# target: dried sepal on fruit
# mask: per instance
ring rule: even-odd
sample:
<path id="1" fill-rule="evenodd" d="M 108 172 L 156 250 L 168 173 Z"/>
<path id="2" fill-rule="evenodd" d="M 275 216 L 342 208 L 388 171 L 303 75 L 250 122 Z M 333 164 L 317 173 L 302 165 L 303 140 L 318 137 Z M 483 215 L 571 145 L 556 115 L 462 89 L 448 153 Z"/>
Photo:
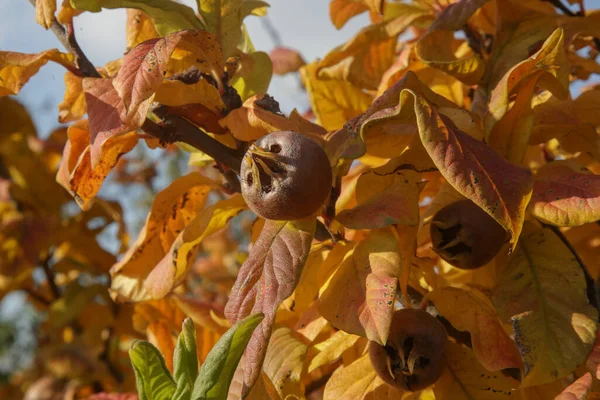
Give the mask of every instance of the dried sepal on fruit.
<path id="1" fill-rule="evenodd" d="M 500 251 L 507 239 L 507 233 L 495 220 L 470 200 L 462 200 L 446 206 L 437 212 L 430 223 L 430 232 L 433 249 L 438 255 L 453 266 L 463 269 L 473 269 L 481 267 L 491 261 Z"/>
<path id="2" fill-rule="evenodd" d="M 373 341 L 369 343 L 369 353 L 372 365 L 381 379 L 388 384 L 402 390 L 416 391 L 421 390 L 435 383 L 442 374 L 445 366 L 445 356 L 448 338 L 445 328 L 437 319 L 425 311 L 413 309 L 402 309 L 395 312 L 392 320 L 389 337 L 385 347 Z"/>
<path id="3" fill-rule="evenodd" d="M 321 208 L 330 193 L 332 180 L 332 172 L 328 158 L 321 146 L 309 138 L 299 133 L 291 131 L 279 131 L 268 134 L 256 141 L 247 151 L 242 161 L 241 172 L 242 194 L 248 205 L 254 212 L 265 219 L 276 220 L 295 220 L 307 217 L 316 212 Z"/>

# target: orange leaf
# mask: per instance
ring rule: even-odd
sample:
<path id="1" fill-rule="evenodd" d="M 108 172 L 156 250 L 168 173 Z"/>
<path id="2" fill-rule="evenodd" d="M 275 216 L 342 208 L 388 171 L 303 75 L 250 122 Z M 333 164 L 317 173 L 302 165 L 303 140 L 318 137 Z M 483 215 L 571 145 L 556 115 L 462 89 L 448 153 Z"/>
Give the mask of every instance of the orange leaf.
<path id="1" fill-rule="evenodd" d="M 368 353 L 367 353 L 349 365 L 336 370 L 326 383 L 323 395 L 323 400 L 358 399 L 363 399 L 381 385 L 385 385 L 382 380 L 378 378 L 377 374 L 373 368 Z"/>
<path id="2" fill-rule="evenodd" d="M 398 244 L 395 237 L 389 229 L 371 230 L 367 237 L 356 246 L 352 255 L 344 259 L 325 286 L 321 288 L 319 299 L 319 309 L 322 315 L 327 319 L 337 328 L 353 334 L 364 336 L 381 344 L 385 344 L 388 338 L 392 317 L 402 262 L 402 256 L 399 252 Z"/>
<path id="3" fill-rule="evenodd" d="M 86 112 L 86 107 L 85 96 L 83 92 L 82 82 L 82 78 L 75 75 L 69 71 L 66 71 L 64 79 L 65 87 L 64 100 L 58 105 L 59 115 L 59 122 L 64 123 L 78 120 L 84 116 Z"/>
<path id="4" fill-rule="evenodd" d="M 167 253 L 178 235 L 189 222 L 202 208 L 210 190 L 219 187 L 218 183 L 203 176 L 199 173 L 194 172 L 177 179 L 156 196 L 146 222 L 137 239 L 120 261 L 111 268 L 110 273 L 112 278 L 111 287 L 111 296 L 117 301 L 140 301 L 150 299 L 151 295 L 145 287 L 144 283 L 150 273 L 159 262 Z"/>
<path id="5" fill-rule="evenodd" d="M 64 25 L 73 24 L 73 18 L 83 13 L 85 11 L 74 9 L 71 5 L 71 0 L 62 0 L 61 6 L 56 16 L 57 19 L 60 24 Z"/>
<path id="6" fill-rule="evenodd" d="M 72 195 L 83 210 L 89 209 L 95 196 L 106 178 L 121 156 L 131 151 L 138 141 L 138 136 L 134 131 L 118 136 L 109 137 L 99 148 L 101 158 L 97 164 L 92 167 L 89 142 L 88 120 L 82 120 L 70 126 L 68 132 L 69 139 L 64 149 L 63 160 L 57 175 L 57 181 Z"/>
<path id="7" fill-rule="evenodd" d="M 263 370 L 268 376 L 280 395 L 284 398 L 288 396 L 293 395 L 300 397 L 303 393 L 300 382 L 302 375 L 307 350 L 307 346 L 301 339 L 296 332 L 286 327 L 281 327 L 273 331 L 266 353 L 263 366 Z"/>
<path id="8" fill-rule="evenodd" d="M 368 10 L 378 14 L 383 14 L 384 2 L 383 0 L 331 0 L 329 11 L 331 20 L 337 29 L 339 29 L 351 18 Z"/>
<path id="9" fill-rule="evenodd" d="M 290 130 L 306 134 L 320 142 L 320 137 L 325 133 L 322 128 L 309 122 L 296 113 L 288 118 L 281 114 L 277 114 L 267 109 L 263 104 L 268 99 L 263 95 L 256 95 L 245 101 L 243 106 L 232 111 L 224 118 L 219 122 L 221 126 L 229 130 L 236 139 L 243 141 L 254 141 L 267 134 L 276 131 L 283 131 Z"/>
<path id="10" fill-rule="evenodd" d="M 265 221 L 265 225 L 248 258 L 242 265 L 225 310 L 227 318 L 234 323 L 253 313 L 261 312 L 266 316 L 254 333 L 245 351 L 244 392 L 247 393 L 259 376 L 278 307 L 293 291 L 300 277 L 301 271 L 309 251 L 315 228 L 315 219 L 310 217 L 304 220 L 290 221 Z"/>
<path id="11" fill-rule="evenodd" d="M 535 217 L 547 223 L 558 226 L 576 226 L 600 220 L 600 176 L 591 174 L 587 170 L 567 161 L 556 161 L 543 166 L 535 176 L 533 193 L 530 203 L 529 208 Z"/>
<path id="12" fill-rule="evenodd" d="M 0 96 L 10 95 L 19 93 L 24 84 L 34 75 L 37 73 L 39 69 L 49 61 L 52 61 L 62 65 L 67 69 L 74 68 L 73 59 L 72 55 L 59 52 L 56 48 L 36 54 L 27 54 L 12 52 L 0 51 Z"/>

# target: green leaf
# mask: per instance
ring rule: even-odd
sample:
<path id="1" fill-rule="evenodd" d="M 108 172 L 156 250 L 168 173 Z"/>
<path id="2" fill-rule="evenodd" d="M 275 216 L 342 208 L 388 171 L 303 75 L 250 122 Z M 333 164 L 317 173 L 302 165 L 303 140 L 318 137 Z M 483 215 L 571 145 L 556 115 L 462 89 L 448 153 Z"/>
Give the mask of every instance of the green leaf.
<path id="1" fill-rule="evenodd" d="M 273 72 L 273 68 L 271 60 L 268 54 L 264 52 L 254 52 L 250 54 L 241 54 L 240 59 L 240 68 L 237 72 L 232 81 L 232 86 L 236 89 L 243 101 L 251 97 L 256 94 L 263 94 L 267 91 Z"/>
<path id="2" fill-rule="evenodd" d="M 192 390 L 198 371 L 198 364 L 196 346 L 196 337 L 194 324 L 192 318 L 186 318 L 183 323 L 182 331 L 178 339 L 174 354 L 174 376 L 177 386 L 174 394 L 171 400 L 189 400 L 191 395 Z"/>
<path id="3" fill-rule="evenodd" d="M 157 348 L 147 341 L 136 341 L 129 351 L 129 354 L 135 374 L 138 393 L 140 400 L 169 400 L 175 391 L 176 385 L 167 368 L 164 360 Z"/>
<path id="4" fill-rule="evenodd" d="M 202 365 L 195 383 L 191 400 L 216 399 L 226 399 L 230 384 L 233 377 L 234 373 L 254 330 L 263 319 L 265 314 L 259 313 L 255 313 L 250 315 L 236 323 L 222 336 L 209 353 L 205 361 Z"/>
<path id="5" fill-rule="evenodd" d="M 189 7 L 172 0 L 71 0 L 72 7 L 80 10 L 84 10 L 92 12 L 99 12 L 103 8 L 113 9 L 120 8 L 131 8 L 138 9 L 149 15 L 158 33 L 162 36 L 164 36 L 170 33 L 186 29 L 204 29 L 202 21 L 195 14 L 194 10 Z"/>

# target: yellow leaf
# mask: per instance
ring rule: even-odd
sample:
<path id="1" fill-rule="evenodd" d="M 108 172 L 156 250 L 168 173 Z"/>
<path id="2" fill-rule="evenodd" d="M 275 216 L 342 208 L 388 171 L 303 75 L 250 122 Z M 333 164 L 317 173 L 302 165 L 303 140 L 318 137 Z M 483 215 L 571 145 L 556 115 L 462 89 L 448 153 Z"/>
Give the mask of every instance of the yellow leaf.
<path id="1" fill-rule="evenodd" d="M 360 336 L 347 333 L 341 330 L 336 332 L 326 340 L 315 345 L 314 348 L 320 352 L 310 361 L 308 368 L 309 373 L 320 367 L 329 363 L 332 363 L 339 359 L 344 351 L 355 345 Z"/>
<path id="2" fill-rule="evenodd" d="M 235 54 L 237 46 L 241 42 L 242 34 L 241 28 L 244 16 L 243 12 L 244 0 L 198 0 L 198 6 L 199 12 L 206 25 L 206 29 L 210 32 L 216 35 L 223 51 L 223 60 Z"/>
<path id="3" fill-rule="evenodd" d="M 303 341 L 299 339 L 294 331 L 284 326 L 273 331 L 270 339 L 262 369 L 270 379 L 279 394 L 283 397 L 291 395 L 302 396 L 303 392 L 301 385 L 301 379 L 307 350 L 307 346 Z"/>
<path id="4" fill-rule="evenodd" d="M 518 64 L 509 70 L 494 89 L 490 96 L 489 113 L 486 118 L 485 126 L 490 146 L 511 161 L 518 163 L 522 162 L 533 126 L 533 114 L 531 110 L 531 101 L 537 84 L 544 87 L 563 100 L 568 94 L 569 79 L 567 69 L 568 62 L 564 48 L 563 33 L 562 29 L 556 29 L 544 43 L 541 49 L 528 59 Z M 509 97 L 516 89 L 519 89 L 516 101 L 508 113 Z"/>
<path id="5" fill-rule="evenodd" d="M 485 63 L 477 53 L 468 54 L 464 45 L 459 47 L 454 39 L 454 31 L 461 29 L 476 11 L 489 0 L 474 0 L 476 1 L 460 2 L 449 5 L 437 18 L 428 31 L 418 42 L 416 48 L 416 54 L 423 62 L 448 74 L 469 85 L 476 85 L 481 79 L 485 71 Z"/>
<path id="6" fill-rule="evenodd" d="M 57 8 L 56 0 L 37 0 L 35 4 L 36 10 L 36 22 L 42 26 L 48 30 L 54 21 L 54 14 Z"/>
<path id="7" fill-rule="evenodd" d="M 191 261 L 203 239 L 226 226 L 229 220 L 247 208 L 245 201 L 241 195 L 237 194 L 231 198 L 217 202 L 204 210 L 185 222 L 183 229 L 179 229 L 173 233 L 178 233 L 165 255 L 156 265 L 148 275 L 143 286 L 152 298 L 160 298 L 164 296 L 183 279 L 192 266 Z"/>
<path id="8" fill-rule="evenodd" d="M 427 10 L 415 7 L 412 13 L 406 13 L 399 17 L 363 28 L 358 34 L 345 44 L 337 47 L 327 54 L 318 64 L 317 75 L 320 79 L 327 78 L 348 81 L 357 87 L 369 89 L 376 89 L 384 72 L 391 66 L 394 60 L 396 43 L 399 35 L 403 32 L 416 20 L 428 14 Z"/>
<path id="9" fill-rule="evenodd" d="M 67 71 L 64 78 L 65 86 L 65 92 L 63 100 L 58 106 L 59 114 L 59 122 L 64 123 L 79 120 L 86 114 L 86 104 L 82 86 L 82 78 L 75 75 L 69 71 Z"/>
<path id="10" fill-rule="evenodd" d="M 240 53 L 240 57 L 239 66 L 232 78 L 231 84 L 240 96 L 242 100 L 246 100 L 255 95 L 266 93 L 270 83 L 273 72 L 273 66 L 270 58 L 268 54 L 264 52 L 253 52 L 249 54 Z"/>
<path id="11" fill-rule="evenodd" d="M 399 250 L 395 235 L 388 229 L 371 230 L 367 237 L 356 246 L 351 257 L 346 257 L 331 277 L 327 284 L 321 287 L 319 298 L 319 310 L 324 317 L 331 322 L 333 326 L 349 333 L 365 336 L 370 340 L 385 344 L 389 335 L 392 318 L 402 263 L 402 255 Z"/>
<path id="12" fill-rule="evenodd" d="M 194 172 L 177 179 L 156 196 L 146 222 L 137 239 L 120 261 L 111 268 L 110 273 L 112 278 L 111 287 L 111 296 L 117 301 L 141 301 L 150 299 L 151 295 L 145 287 L 144 282 L 150 273 L 170 249 L 172 244 L 187 224 L 201 211 L 210 190 L 220 187 L 218 183 L 203 176 L 199 173 Z"/>
<path id="13" fill-rule="evenodd" d="M 373 391 L 378 387 L 385 384 L 378 377 L 372 366 L 368 353 L 367 353 L 349 365 L 338 369 L 334 373 L 329 379 L 326 384 L 322 400 L 358 399 L 361 399 L 369 393 Z"/>
<path id="14" fill-rule="evenodd" d="M 347 82 L 330 80 L 323 80 L 318 78 L 316 72 L 318 65 L 316 62 L 305 66 L 301 70 L 302 78 L 307 89 L 312 108 L 317 117 L 317 122 L 329 131 L 341 128 L 347 121 L 355 117 L 366 110 L 371 103 L 372 99 L 369 95 L 363 92 L 358 88 Z"/>
<path id="15" fill-rule="evenodd" d="M 153 100 L 164 105 L 177 107 L 189 104 L 200 104 L 214 112 L 219 113 L 226 108 L 216 87 L 208 82 L 206 79 L 201 79 L 197 82 L 190 85 L 178 80 L 166 80 L 161 83 Z"/>
<path id="16" fill-rule="evenodd" d="M 480 365 L 471 350 L 465 347 L 449 341 L 446 353 L 447 367 L 443 374 L 433 386 L 436 400 L 494 400 L 517 399 L 521 398 L 515 391 L 519 384 L 516 380 L 507 377 L 500 372 L 489 372 Z"/>
<path id="17" fill-rule="evenodd" d="M 132 49 L 139 44 L 145 41 L 159 37 L 151 18 L 147 14 L 140 10 L 136 9 L 127 9 L 126 34 L 126 46 L 128 50 Z"/>
<path id="18" fill-rule="evenodd" d="M 473 289 L 469 290 L 460 289 L 456 287 L 443 287 L 428 294 L 426 298 L 434 303 L 437 309 L 457 330 L 470 332 L 474 355 L 484 368 L 490 371 L 498 371 L 508 368 L 521 368 L 522 364 L 516 344 L 512 341 L 504 330 L 490 300 L 482 293 Z"/>
<path id="19" fill-rule="evenodd" d="M 511 320 L 515 334 L 515 339 L 525 365 L 523 386 L 528 386 L 544 384 L 566 376 L 585 360 L 592 347 L 597 327 L 597 311 L 589 304 L 586 294 L 586 283 L 580 266 L 566 245 L 548 228 L 542 228 L 529 221 L 525 226 L 517 248 L 508 259 L 504 268 L 498 271 L 499 276 L 498 285 L 493 289 L 492 300 L 503 320 Z"/>
<path id="20" fill-rule="evenodd" d="M 70 0 L 62 0 L 61 6 L 56 16 L 57 21 L 63 25 L 73 24 L 73 18 L 83 13 L 83 10 L 77 10 L 72 7 Z"/>
<path id="21" fill-rule="evenodd" d="M 0 96 L 17 94 L 23 86 L 31 77 L 37 73 L 39 69 L 49 61 L 55 62 L 69 68 L 74 68 L 73 59 L 72 55 L 59 52 L 56 48 L 36 54 L 27 54 L 12 52 L 0 51 Z"/>

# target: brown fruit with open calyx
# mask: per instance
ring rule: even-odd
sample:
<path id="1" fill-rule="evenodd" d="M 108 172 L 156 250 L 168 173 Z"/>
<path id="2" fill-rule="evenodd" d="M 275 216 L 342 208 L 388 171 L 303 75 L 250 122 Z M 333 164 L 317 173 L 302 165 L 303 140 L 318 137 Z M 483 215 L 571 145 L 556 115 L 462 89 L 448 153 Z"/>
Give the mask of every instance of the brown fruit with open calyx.
<path id="1" fill-rule="evenodd" d="M 320 145 L 304 135 L 291 131 L 279 131 L 268 134 L 256 141 L 247 151 L 242 161 L 241 170 L 241 178 L 242 194 L 248 205 L 254 212 L 265 219 L 276 220 L 295 220 L 307 217 L 318 211 L 322 207 L 330 192 L 332 181 L 332 172 L 328 157 Z"/>
<path id="2" fill-rule="evenodd" d="M 445 356 L 448 340 L 446 330 L 438 320 L 425 311 L 413 309 L 403 309 L 394 312 L 387 344 L 383 346 L 375 342 L 369 342 L 369 353 L 371 362 L 376 372 L 383 381 L 390 385 L 402 390 L 419 391 L 435 383 L 441 375 L 445 366 Z"/>
<path id="3" fill-rule="evenodd" d="M 481 267 L 491 261 L 498 253 L 506 241 L 507 234 L 504 228 L 478 206 L 470 200 L 462 200 L 446 206 L 437 212 L 430 223 L 430 234 L 434 251 L 442 258 L 453 266 L 463 269 L 473 269 Z"/>

